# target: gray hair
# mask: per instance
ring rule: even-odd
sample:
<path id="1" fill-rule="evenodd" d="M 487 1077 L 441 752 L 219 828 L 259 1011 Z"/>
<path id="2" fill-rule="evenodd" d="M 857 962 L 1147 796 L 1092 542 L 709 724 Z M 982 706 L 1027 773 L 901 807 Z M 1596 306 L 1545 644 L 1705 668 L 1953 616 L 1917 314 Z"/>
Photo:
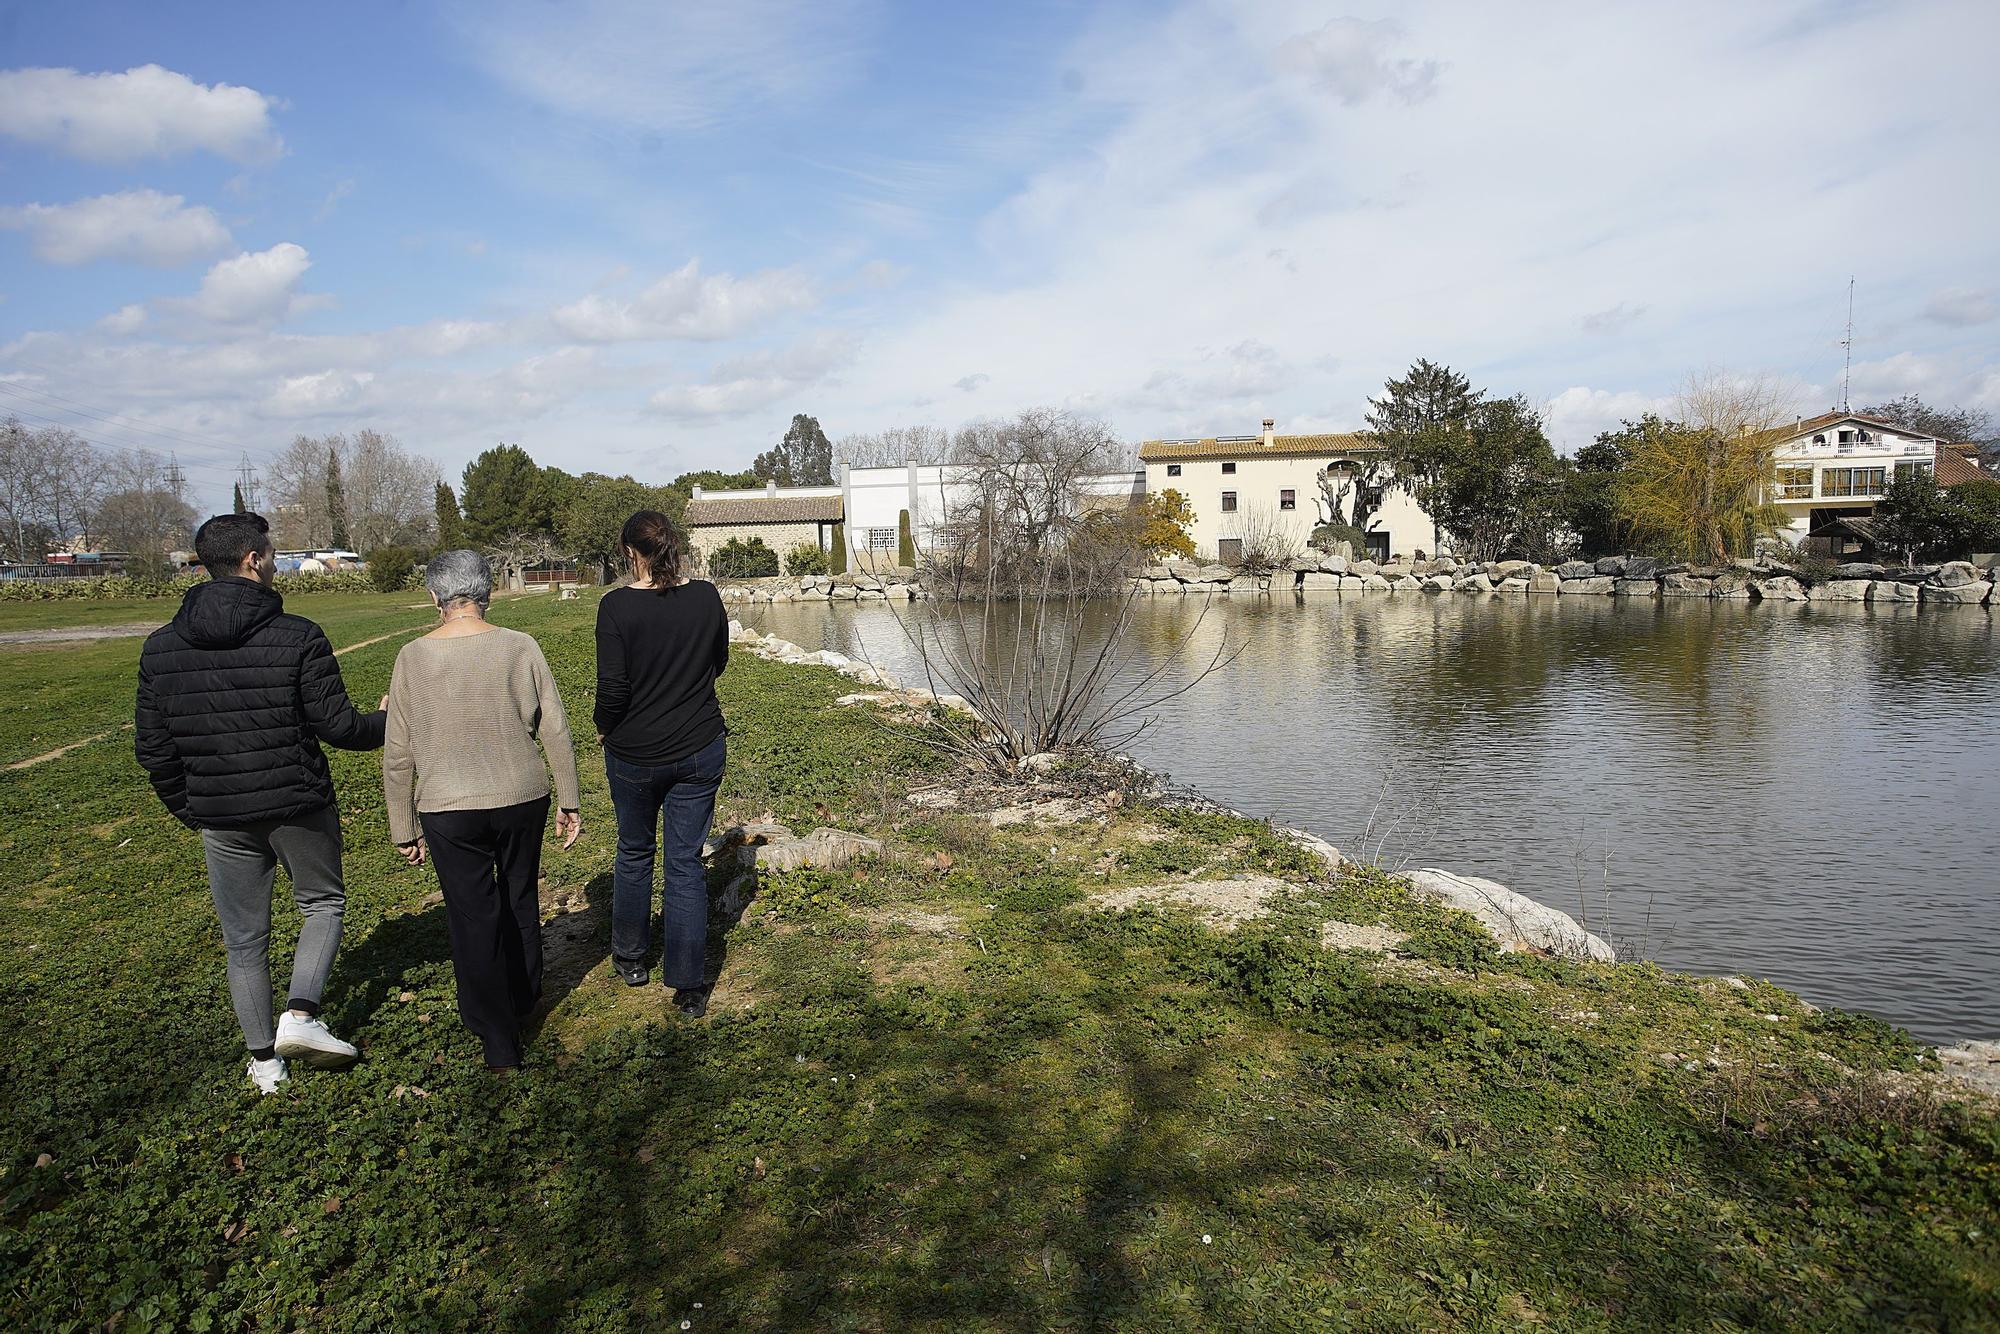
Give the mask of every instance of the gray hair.
<path id="1" fill-rule="evenodd" d="M 486 559 L 477 552 L 467 549 L 444 551 L 430 560 L 425 571 L 425 584 L 442 608 L 457 602 L 475 602 L 483 610 L 489 605 L 493 584 L 491 569 Z"/>

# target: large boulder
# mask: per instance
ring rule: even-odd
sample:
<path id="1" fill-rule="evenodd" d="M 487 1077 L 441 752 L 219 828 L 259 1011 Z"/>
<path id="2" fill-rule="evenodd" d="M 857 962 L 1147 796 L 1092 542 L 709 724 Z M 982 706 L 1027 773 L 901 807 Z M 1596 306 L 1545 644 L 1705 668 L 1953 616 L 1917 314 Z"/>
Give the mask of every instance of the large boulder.
<path id="1" fill-rule="evenodd" d="M 1923 602 L 1951 605 L 1982 605 L 1988 600 L 1994 586 L 1983 581 L 1950 586 L 1930 584 L 1921 586 L 1921 598 Z"/>
<path id="2" fill-rule="evenodd" d="M 1614 591 L 1617 580 L 1609 575 L 1596 575 L 1588 577 L 1564 580 L 1561 589 L 1563 595 L 1611 595 Z"/>
<path id="3" fill-rule="evenodd" d="M 1623 573 L 1626 578 L 1650 578 L 1661 574 L 1665 569 L 1667 563 L 1656 558 L 1643 556 L 1632 556 L 1625 559 Z"/>
<path id="4" fill-rule="evenodd" d="M 1733 568 L 1719 573 L 1714 579 L 1711 586 L 1711 596 L 1718 598 L 1751 599 L 1757 596 L 1751 577 L 1742 569 Z"/>
<path id="5" fill-rule="evenodd" d="M 1804 587 L 1798 579 L 1790 575 L 1781 574 L 1753 580 L 1752 585 L 1763 600 L 1782 601 L 1807 601 L 1807 596 Z"/>
<path id="6" fill-rule="evenodd" d="M 1424 578 L 1421 582 L 1422 589 L 1427 592 L 1453 592 L 1454 584 L 1452 576 L 1448 573 L 1438 573 Z"/>
<path id="7" fill-rule="evenodd" d="M 762 872 L 779 872 L 807 868 L 826 870 L 837 869 L 863 857 L 879 857 L 883 847 L 879 840 L 842 830 L 821 827 L 802 838 L 791 838 L 788 831 L 759 843 L 746 843 L 738 852 L 740 862 L 746 869 L 753 866 Z"/>
<path id="8" fill-rule="evenodd" d="M 1475 573 L 1459 579 L 1453 584 L 1456 591 L 1480 593 L 1490 593 L 1495 591 L 1492 581 L 1483 573 Z"/>
<path id="9" fill-rule="evenodd" d="M 1840 578 L 1817 586 L 1811 591 L 1814 600 L 1833 601 L 1866 601 L 1874 586 L 1872 579 L 1854 578 Z"/>
<path id="10" fill-rule="evenodd" d="M 1871 583 L 1870 601 L 1876 604 L 1907 603 L 1915 603 L 1919 601 L 1919 588 L 1916 584 L 1891 580 L 1878 580 Z"/>
<path id="11" fill-rule="evenodd" d="M 1531 563 L 1523 560 L 1507 560 L 1494 563 L 1486 567 L 1485 573 L 1497 583 L 1518 576 L 1526 577 L 1524 573 L 1529 569 Z"/>
<path id="12" fill-rule="evenodd" d="M 1595 561 L 1594 569 L 1596 574 L 1615 576 L 1622 575 L 1626 568 L 1626 561 L 1624 557 L 1616 556 L 1607 556 Z"/>
<path id="13" fill-rule="evenodd" d="M 1989 1096 L 2000 1097 L 2000 1041 L 1969 1040 L 1952 1047 L 1938 1049 L 1937 1055 L 1943 1074 Z"/>
<path id="14" fill-rule="evenodd" d="M 1563 563 L 1555 567 L 1553 573 L 1559 578 L 1565 580 L 1591 577 L 1596 572 L 1594 563 L 1580 560 L 1571 560 Z"/>
<path id="15" fill-rule="evenodd" d="M 1840 581 L 1853 580 L 1872 580 L 1882 577 L 1886 571 L 1880 564 L 1851 562 L 1838 565 L 1833 572 L 1833 578 Z"/>
<path id="16" fill-rule="evenodd" d="M 1942 565 L 1932 577 L 1932 583 L 1939 587 L 1948 588 L 1955 588 L 1979 582 L 1984 578 L 1980 572 L 1970 561 L 1954 561 Z"/>
<path id="17" fill-rule="evenodd" d="M 1495 882 L 1428 867 L 1411 873 L 1406 877 L 1419 896 L 1468 913 L 1492 934 L 1504 951 L 1545 953 L 1571 959 L 1610 962 L 1616 957 L 1612 947 L 1562 912 L 1538 903 Z"/>
<path id="18" fill-rule="evenodd" d="M 1351 562 L 1346 572 L 1364 579 L 1379 572 L 1380 567 L 1373 560 L 1363 559 Z"/>
<path id="19" fill-rule="evenodd" d="M 1660 581 L 1661 596 L 1690 597 L 1708 597 L 1712 595 L 1713 581 L 1688 573 L 1675 572 L 1664 575 Z"/>
<path id="20" fill-rule="evenodd" d="M 1640 578 L 1624 577 L 1615 580 L 1614 594 L 1623 597 L 1658 597 L 1660 590 L 1659 581 L 1650 577 Z"/>
<path id="21" fill-rule="evenodd" d="M 1390 591 L 1392 586 L 1388 578 L 1378 572 L 1367 575 L 1363 580 L 1364 591 L 1377 592 L 1383 592 Z"/>
<path id="22" fill-rule="evenodd" d="M 1503 579 L 1496 587 L 1496 592 L 1526 594 L 1529 590 L 1530 582 L 1528 578 L 1517 575 Z"/>
<path id="23" fill-rule="evenodd" d="M 1559 594 L 1562 590 L 1562 580 L 1555 571 L 1547 569 L 1536 569 L 1529 580 L 1529 592 L 1536 594 Z"/>
<path id="24" fill-rule="evenodd" d="M 1228 584 L 1233 580 L 1235 572 L 1228 567 L 1218 564 L 1203 565 L 1199 570 L 1197 582 L 1217 584 Z"/>
<path id="25" fill-rule="evenodd" d="M 1421 587 L 1422 581 L 1412 573 L 1400 572 L 1387 577 L 1392 591 L 1416 591 Z"/>
<path id="26" fill-rule="evenodd" d="M 1338 591 L 1343 576 L 1336 573 L 1313 571 L 1308 571 L 1302 575 L 1298 586 L 1306 590 L 1323 591 Z"/>

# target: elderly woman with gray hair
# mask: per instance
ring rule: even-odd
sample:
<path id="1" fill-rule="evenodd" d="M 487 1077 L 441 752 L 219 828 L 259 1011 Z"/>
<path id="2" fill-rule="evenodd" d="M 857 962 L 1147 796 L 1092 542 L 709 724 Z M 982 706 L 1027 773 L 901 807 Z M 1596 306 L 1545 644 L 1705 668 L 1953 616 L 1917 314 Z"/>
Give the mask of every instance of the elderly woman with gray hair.
<path id="1" fill-rule="evenodd" d="M 453 550 L 431 559 L 424 578 L 439 610 L 440 626 L 399 651 L 388 696 L 383 772 L 391 836 L 412 866 L 432 858 L 446 905 L 460 1015 L 468 1028 L 483 1040 L 488 1069 L 508 1072 L 522 1063 L 520 1028 L 541 997 L 542 958 L 537 883 L 553 773 L 557 804 L 556 827 L 568 849 L 580 834 L 577 770 L 565 710 L 540 646 L 529 635 L 492 625 L 485 618 L 493 584 L 486 560 L 470 550 Z"/>

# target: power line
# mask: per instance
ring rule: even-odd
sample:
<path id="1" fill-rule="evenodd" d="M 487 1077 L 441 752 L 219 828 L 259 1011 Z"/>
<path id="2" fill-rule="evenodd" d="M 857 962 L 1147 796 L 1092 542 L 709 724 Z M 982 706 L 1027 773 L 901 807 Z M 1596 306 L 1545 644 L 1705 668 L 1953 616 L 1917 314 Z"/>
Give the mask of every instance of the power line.
<path id="1" fill-rule="evenodd" d="M 104 410 L 46 389 L 30 387 L 18 381 L 0 380 L 0 392 L 46 400 L 62 405 L 64 409 L 127 430 L 173 439 L 185 444 L 224 450 L 238 446 L 171 427 L 149 423 L 137 418 Z"/>
<path id="2" fill-rule="evenodd" d="M 107 437 L 101 431 L 78 432 L 89 443 L 112 450 L 129 449 L 156 449 L 152 441 L 136 441 Z M 40 423 L 75 430 L 73 422 L 24 409 L 10 409 L 10 415 L 27 418 Z M 218 482 L 228 474 L 198 465 L 186 472 L 203 474 L 210 482 Z"/>

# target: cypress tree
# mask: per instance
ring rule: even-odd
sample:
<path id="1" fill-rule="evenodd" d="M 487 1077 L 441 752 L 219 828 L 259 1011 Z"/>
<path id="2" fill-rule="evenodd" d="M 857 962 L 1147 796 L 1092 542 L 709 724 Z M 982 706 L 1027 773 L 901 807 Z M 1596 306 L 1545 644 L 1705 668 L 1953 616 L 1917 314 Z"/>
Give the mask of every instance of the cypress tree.
<path id="1" fill-rule="evenodd" d="M 233 513 L 241 515 L 246 512 L 246 508 L 243 495 L 241 483 L 234 484 L 233 493 Z"/>
<path id="2" fill-rule="evenodd" d="M 906 568 L 914 568 L 916 564 L 916 557 L 911 528 L 911 518 L 908 509 L 899 511 L 898 530 L 898 564 Z"/>
<path id="3" fill-rule="evenodd" d="M 832 545 L 830 571 L 837 576 L 848 572 L 848 557 L 844 522 L 836 521 L 832 529 Z"/>
<path id="4" fill-rule="evenodd" d="M 347 549 L 349 542 L 348 521 L 338 451 L 329 446 L 326 485 L 327 503 L 331 525 L 330 545 L 337 550 Z"/>
<path id="5" fill-rule="evenodd" d="M 440 479 L 436 482 L 435 499 L 435 509 L 438 545 L 440 550 L 458 549 L 463 543 L 462 518 L 457 499 L 450 485 Z"/>

